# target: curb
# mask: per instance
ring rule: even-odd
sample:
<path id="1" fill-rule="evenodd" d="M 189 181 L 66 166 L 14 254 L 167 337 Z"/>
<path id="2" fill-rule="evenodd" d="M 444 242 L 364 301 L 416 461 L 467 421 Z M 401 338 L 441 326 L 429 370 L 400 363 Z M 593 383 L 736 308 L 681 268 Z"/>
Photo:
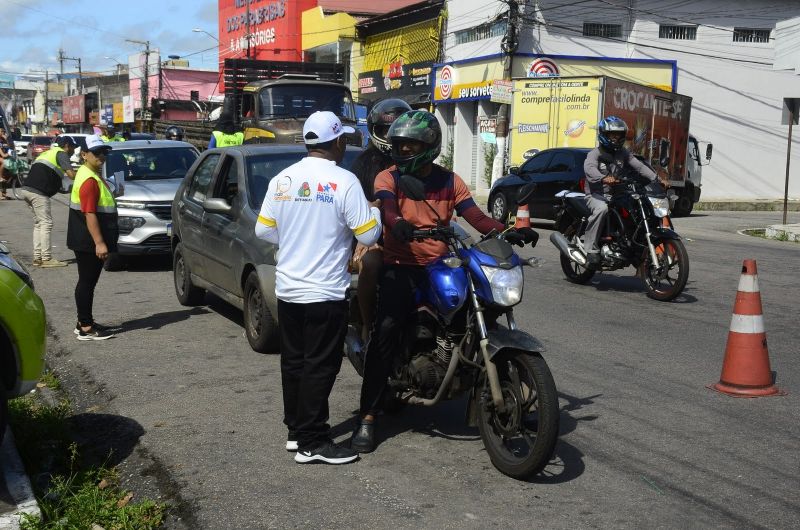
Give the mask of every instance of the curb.
<path id="1" fill-rule="evenodd" d="M 694 205 L 694 211 L 783 211 L 783 200 L 778 201 L 700 201 Z M 787 211 L 796 212 L 800 211 L 800 203 L 796 200 L 790 200 L 787 205 Z"/>
<path id="2" fill-rule="evenodd" d="M 32 490 L 31 485 L 15 446 L 13 435 L 9 426 L 6 431 L 0 451 L 0 459 L 6 487 L 13 501 L 16 505 L 16 510 L 9 512 L 0 515 L 0 530 L 19 530 L 22 513 L 41 518 L 41 511 Z"/>

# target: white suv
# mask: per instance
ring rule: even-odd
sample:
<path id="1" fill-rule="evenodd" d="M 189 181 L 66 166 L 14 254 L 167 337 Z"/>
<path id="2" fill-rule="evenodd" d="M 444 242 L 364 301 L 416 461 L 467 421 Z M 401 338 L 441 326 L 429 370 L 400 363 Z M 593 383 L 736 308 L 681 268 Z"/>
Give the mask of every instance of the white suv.
<path id="1" fill-rule="evenodd" d="M 125 255 L 169 254 L 171 250 L 166 228 L 171 222 L 171 205 L 176 192 L 183 178 L 199 156 L 198 150 L 190 144 L 185 142 L 162 140 L 140 140 L 114 143 L 112 150 L 107 154 L 103 169 L 104 176 L 116 185 L 122 184 L 123 194 L 117 197 L 119 235 L 117 255 L 107 262 L 107 269 L 120 268 Z"/>

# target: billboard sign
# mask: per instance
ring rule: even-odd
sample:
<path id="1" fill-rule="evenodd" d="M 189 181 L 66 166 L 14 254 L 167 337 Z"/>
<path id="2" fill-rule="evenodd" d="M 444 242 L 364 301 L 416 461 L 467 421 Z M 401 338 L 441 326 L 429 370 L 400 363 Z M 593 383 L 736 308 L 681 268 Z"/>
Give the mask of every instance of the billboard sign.
<path id="1" fill-rule="evenodd" d="M 135 118 L 134 117 L 134 107 L 133 100 L 132 96 L 127 95 L 123 97 L 123 116 L 122 123 L 133 123 Z"/>
<path id="2" fill-rule="evenodd" d="M 383 69 L 363 72 L 359 76 L 359 87 L 358 92 L 359 100 L 367 100 L 374 101 L 387 98 L 417 97 L 420 101 L 424 100 L 419 96 L 426 96 L 430 94 L 430 87 L 432 67 L 432 62 L 426 62 L 406 64 L 401 57 L 394 61 L 385 65 Z"/>
<path id="3" fill-rule="evenodd" d="M 65 124 L 78 123 L 86 123 L 86 114 L 85 95 L 76 95 L 62 98 L 63 116 L 63 121 Z"/>

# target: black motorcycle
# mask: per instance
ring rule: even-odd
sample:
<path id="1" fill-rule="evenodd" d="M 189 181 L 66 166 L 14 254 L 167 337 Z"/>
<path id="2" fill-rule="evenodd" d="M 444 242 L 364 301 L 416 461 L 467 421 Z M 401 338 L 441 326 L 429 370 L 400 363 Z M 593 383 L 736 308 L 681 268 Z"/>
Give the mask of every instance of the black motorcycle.
<path id="1" fill-rule="evenodd" d="M 612 194 L 605 226 L 601 233 L 599 240 L 601 263 L 599 270 L 615 270 L 630 266 L 637 268 L 639 275 L 646 284 L 648 297 L 660 301 L 671 301 L 683 291 L 689 277 L 689 260 L 687 251 L 680 237 L 674 230 L 669 217 L 669 201 L 664 189 L 658 181 L 649 182 L 636 174 L 626 173 L 619 178 L 620 184 L 612 186 Z M 586 249 L 582 240 L 591 212 L 586 203 L 584 194 L 565 190 L 555 195 L 562 200 L 556 207 L 556 231 L 551 234 L 550 240 L 561 252 L 560 260 L 563 272 L 569 281 L 579 284 L 586 284 L 594 275 L 596 270 L 588 266 Z"/>

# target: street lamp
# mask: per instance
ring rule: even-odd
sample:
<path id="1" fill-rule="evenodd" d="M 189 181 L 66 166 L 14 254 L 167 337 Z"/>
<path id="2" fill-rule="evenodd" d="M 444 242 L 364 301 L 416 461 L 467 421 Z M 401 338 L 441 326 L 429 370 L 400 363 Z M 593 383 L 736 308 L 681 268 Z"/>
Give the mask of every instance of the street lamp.
<path id="1" fill-rule="evenodd" d="M 219 42 L 219 40 L 217 37 L 210 33 L 200 28 L 193 28 L 192 30 L 193 32 L 204 33 L 206 34 L 212 38 L 216 41 Z"/>

